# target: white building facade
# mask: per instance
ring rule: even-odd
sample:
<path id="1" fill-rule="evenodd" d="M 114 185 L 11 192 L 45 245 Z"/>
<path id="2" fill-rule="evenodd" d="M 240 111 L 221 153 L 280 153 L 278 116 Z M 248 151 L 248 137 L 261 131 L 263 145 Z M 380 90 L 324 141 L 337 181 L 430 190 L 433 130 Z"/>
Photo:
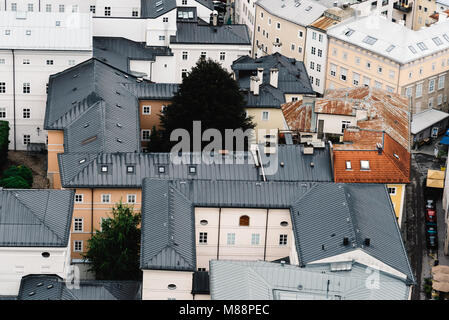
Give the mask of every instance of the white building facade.
<path id="1" fill-rule="evenodd" d="M 253 38 L 255 25 L 256 15 L 256 11 L 255 6 L 256 0 L 235 0 L 235 17 L 236 23 L 240 24 L 244 24 L 248 27 L 248 31 L 250 36 L 251 42 L 252 44 Z"/>
<path id="2" fill-rule="evenodd" d="M 46 143 L 47 134 L 43 129 L 43 125 L 47 95 L 46 88 L 50 75 L 60 72 L 92 57 L 92 18 L 89 14 L 35 13 L 29 12 L 25 13 L 11 12 L 0 12 L 0 120 L 7 120 L 10 125 L 10 149 L 19 150 L 26 150 L 29 143 Z"/>

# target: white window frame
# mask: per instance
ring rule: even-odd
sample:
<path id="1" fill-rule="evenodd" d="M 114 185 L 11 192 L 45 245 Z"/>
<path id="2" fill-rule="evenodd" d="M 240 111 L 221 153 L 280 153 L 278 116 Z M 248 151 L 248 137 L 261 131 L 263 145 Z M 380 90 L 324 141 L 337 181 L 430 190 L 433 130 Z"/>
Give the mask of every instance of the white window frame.
<path id="1" fill-rule="evenodd" d="M 84 203 L 84 194 L 75 194 L 74 202 L 77 203 Z"/>
<path id="2" fill-rule="evenodd" d="M 199 232 L 199 235 L 198 240 L 199 244 L 207 244 L 207 234 L 208 236 L 207 232 Z"/>
<path id="3" fill-rule="evenodd" d="M 395 187 L 388 187 L 389 196 L 390 195 L 396 195 L 396 192 L 397 188 Z"/>
<path id="4" fill-rule="evenodd" d="M 151 113 L 151 109 L 152 109 L 151 105 L 143 105 L 142 108 L 142 114 L 145 115 L 150 115 Z M 144 110 L 147 108 L 148 108 L 148 111 Z"/>
<path id="5" fill-rule="evenodd" d="M 235 245 L 235 233 L 227 233 L 227 245 Z"/>
<path id="6" fill-rule="evenodd" d="M 286 246 L 288 242 L 287 243 L 288 239 L 288 235 L 286 234 L 280 234 L 279 237 L 279 246 Z"/>
<path id="7" fill-rule="evenodd" d="M 438 90 L 444 89 L 445 83 L 445 75 L 440 75 L 438 79 Z"/>
<path id="8" fill-rule="evenodd" d="M 143 141 L 150 141 L 151 134 L 151 130 L 149 129 L 143 129 L 141 133 L 142 142 Z M 148 138 L 145 138 L 144 136 L 147 131 L 148 133 Z"/>
<path id="9" fill-rule="evenodd" d="M 73 231 L 76 232 L 83 232 L 84 230 L 84 219 L 82 218 L 74 218 L 74 224 Z"/>
<path id="10" fill-rule="evenodd" d="M 362 171 L 369 171 L 370 169 L 370 165 L 369 160 L 360 160 L 360 167 Z"/>
<path id="11" fill-rule="evenodd" d="M 346 170 L 352 170 L 352 165 L 350 160 L 346 160 L 348 161 L 345 161 L 345 164 Z"/>
<path id="12" fill-rule="evenodd" d="M 111 194 L 102 194 L 101 197 L 101 203 L 111 203 Z M 105 198 L 106 196 L 108 201 L 105 201 Z"/>
<path id="13" fill-rule="evenodd" d="M 83 240 L 74 240 L 73 245 L 73 251 L 76 252 L 82 252 L 83 250 Z M 77 249 L 77 244 L 80 244 L 80 249 Z"/>
<path id="14" fill-rule="evenodd" d="M 269 121 L 269 111 L 262 111 L 261 117 L 262 121 Z M 266 114 L 266 118 L 265 116 Z"/>
<path id="15" fill-rule="evenodd" d="M 130 204 L 136 204 L 137 202 L 137 195 L 135 194 L 127 194 L 127 203 Z M 129 200 L 134 199 L 134 201 L 131 201 Z"/>
<path id="16" fill-rule="evenodd" d="M 251 245 L 259 245 L 260 243 L 260 234 L 258 233 L 253 233 L 251 236 Z"/>

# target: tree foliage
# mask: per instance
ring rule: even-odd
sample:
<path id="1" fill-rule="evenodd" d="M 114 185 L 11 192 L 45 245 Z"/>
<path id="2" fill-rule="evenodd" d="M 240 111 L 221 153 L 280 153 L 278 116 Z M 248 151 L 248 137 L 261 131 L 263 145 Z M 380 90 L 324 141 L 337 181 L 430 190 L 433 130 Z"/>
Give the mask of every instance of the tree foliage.
<path id="1" fill-rule="evenodd" d="M 7 159 L 8 150 L 9 142 L 9 130 L 10 130 L 9 126 L 9 122 L 5 121 L 0 121 L 0 164 L 5 163 L 6 163 Z"/>
<path id="2" fill-rule="evenodd" d="M 94 271 L 98 280 L 137 280 L 141 279 L 141 273 L 139 265 L 140 241 L 140 231 L 139 226 L 141 219 L 140 213 L 135 213 L 132 206 L 127 205 L 120 202 L 112 209 L 112 217 L 102 221 L 102 231 L 97 231 L 88 242 L 88 251 L 83 257 L 91 262 L 90 271 Z"/>
<path id="3" fill-rule="evenodd" d="M 24 179 L 28 184 L 31 188 L 31 186 L 33 182 L 33 175 L 31 169 L 24 165 L 21 165 L 17 166 L 11 166 L 3 172 L 3 178 L 15 177 L 18 176 Z"/>
<path id="4" fill-rule="evenodd" d="M 2 178 L 0 181 L 0 187 L 14 189 L 27 189 L 31 188 L 27 181 L 20 176 L 10 176 L 12 177 Z"/>
<path id="5" fill-rule="evenodd" d="M 170 135 L 173 130 L 180 128 L 187 130 L 192 138 L 193 128 L 193 121 L 201 121 L 201 126 L 202 132 L 210 128 L 214 128 L 220 131 L 223 138 L 225 129 L 251 129 L 255 126 L 251 119 L 246 116 L 245 108 L 246 104 L 245 99 L 239 89 L 238 83 L 234 80 L 231 74 L 221 67 L 221 65 L 211 60 L 200 59 L 195 66 L 181 84 L 179 90 L 174 96 L 171 104 L 161 112 L 160 119 L 162 128 L 161 133 L 161 138 L 164 142 L 163 146 L 166 152 L 177 142 L 170 142 Z"/>

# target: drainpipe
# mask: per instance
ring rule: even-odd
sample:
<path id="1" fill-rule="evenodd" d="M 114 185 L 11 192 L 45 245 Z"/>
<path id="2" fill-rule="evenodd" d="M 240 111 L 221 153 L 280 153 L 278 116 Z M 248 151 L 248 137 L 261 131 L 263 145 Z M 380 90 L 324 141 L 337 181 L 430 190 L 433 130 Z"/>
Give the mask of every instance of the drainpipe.
<path id="1" fill-rule="evenodd" d="M 14 139 L 14 151 L 16 151 L 16 100 L 15 77 L 15 50 L 11 48 L 13 60 L 13 121 Z"/>
<path id="2" fill-rule="evenodd" d="M 94 214 L 94 190 L 95 189 L 91 188 L 91 236 L 93 236 L 93 228 L 94 220 L 93 222 Z"/>
<path id="3" fill-rule="evenodd" d="M 217 260 L 219 260 L 219 256 L 220 240 L 221 223 L 221 208 L 219 208 L 219 218 L 218 233 L 217 250 Z"/>
<path id="4" fill-rule="evenodd" d="M 267 241 L 267 237 L 268 221 L 268 217 L 269 209 L 266 209 L 266 222 L 265 231 L 264 248 L 264 261 L 266 261 L 266 255 Z"/>

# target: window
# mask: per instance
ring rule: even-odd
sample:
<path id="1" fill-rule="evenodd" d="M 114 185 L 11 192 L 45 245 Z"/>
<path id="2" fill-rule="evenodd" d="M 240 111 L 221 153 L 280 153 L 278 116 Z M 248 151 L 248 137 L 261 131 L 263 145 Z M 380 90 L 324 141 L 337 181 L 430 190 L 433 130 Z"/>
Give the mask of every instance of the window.
<path id="1" fill-rule="evenodd" d="M 445 79 L 445 75 L 441 75 L 438 79 L 438 90 L 443 89 L 444 87 Z"/>
<path id="2" fill-rule="evenodd" d="M 371 62 L 367 61 L 366 63 L 366 67 L 367 69 L 371 69 Z"/>
<path id="3" fill-rule="evenodd" d="M 83 203 L 83 194 L 75 194 L 75 203 Z"/>
<path id="4" fill-rule="evenodd" d="M 206 59 L 206 52 L 201 52 L 200 58 L 202 59 Z"/>
<path id="5" fill-rule="evenodd" d="M 75 60 L 68 60 L 68 65 L 70 66 L 74 66 L 75 64 Z"/>
<path id="6" fill-rule="evenodd" d="M 82 252 L 83 245 L 83 241 L 77 240 L 75 241 L 74 242 L 74 252 Z"/>
<path id="7" fill-rule="evenodd" d="M 395 45 L 389 45 L 391 46 L 387 47 L 386 52 L 391 52 L 395 47 Z"/>
<path id="8" fill-rule="evenodd" d="M 347 121 L 343 120 L 341 126 L 341 133 L 344 133 L 344 130 L 350 126 L 351 122 L 349 121 Z"/>
<path id="9" fill-rule="evenodd" d="M 30 144 L 30 135 L 23 135 L 23 144 L 26 145 Z"/>
<path id="10" fill-rule="evenodd" d="M 186 78 L 188 74 L 187 71 L 187 69 L 182 69 L 181 75 L 183 80 L 185 78 Z"/>
<path id="11" fill-rule="evenodd" d="M 358 65 L 360 65 L 360 58 L 358 57 L 355 58 L 355 63 Z"/>
<path id="12" fill-rule="evenodd" d="M 143 109 L 142 113 L 145 115 L 147 115 L 151 114 L 151 105 L 145 105 L 144 104 Z"/>
<path id="13" fill-rule="evenodd" d="M 298 37 L 301 38 L 303 37 L 303 31 L 298 31 Z"/>
<path id="14" fill-rule="evenodd" d="M 168 22 L 168 17 L 163 17 L 163 22 L 166 23 Z"/>
<path id="15" fill-rule="evenodd" d="M 322 49 L 318 49 L 317 53 L 318 57 L 322 57 Z"/>
<path id="16" fill-rule="evenodd" d="M 226 53 L 224 52 L 220 52 L 220 61 L 225 61 Z"/>
<path id="17" fill-rule="evenodd" d="M 160 41 L 164 41 L 165 40 L 165 36 L 163 35 L 159 35 L 159 39 Z"/>
<path id="18" fill-rule="evenodd" d="M 353 84 L 354 86 L 358 86 L 360 81 L 360 74 L 353 72 Z"/>
<path id="19" fill-rule="evenodd" d="M 227 245 L 235 245 L 235 233 L 228 233 L 227 236 Z"/>
<path id="20" fill-rule="evenodd" d="M 30 109 L 28 108 L 24 108 L 23 111 L 23 118 L 25 119 L 29 119 L 30 117 Z"/>
<path id="21" fill-rule="evenodd" d="M 138 17 L 138 8 L 133 8 L 132 11 L 132 16 L 134 17 Z"/>
<path id="22" fill-rule="evenodd" d="M 108 166 L 106 165 L 102 165 L 101 168 L 101 172 L 103 173 L 107 173 L 108 171 Z"/>
<path id="23" fill-rule="evenodd" d="M 182 5 L 187 5 L 187 0 L 182 0 Z"/>
<path id="24" fill-rule="evenodd" d="M 347 60 L 347 54 L 345 51 L 343 54 L 343 59 L 346 60 Z"/>
<path id="25" fill-rule="evenodd" d="M 105 7 L 105 11 L 104 15 L 107 16 L 111 16 L 111 7 Z"/>
<path id="26" fill-rule="evenodd" d="M 292 43 L 291 46 L 291 51 L 295 51 L 295 44 Z"/>
<path id="27" fill-rule="evenodd" d="M 435 79 L 431 79 L 430 78 L 429 83 L 428 93 L 431 93 L 435 91 Z"/>
<path id="28" fill-rule="evenodd" d="M 31 2 L 29 5 L 28 3 L 28 10 L 29 12 L 33 12 L 34 10 L 34 6 Z"/>
<path id="29" fill-rule="evenodd" d="M 370 170 L 369 161 L 367 160 L 361 160 L 360 162 L 361 170 Z"/>
<path id="30" fill-rule="evenodd" d="M 202 244 L 207 244 L 207 232 L 200 232 L 199 235 L 199 243 Z"/>
<path id="31" fill-rule="evenodd" d="M 281 28 L 281 24 L 278 22 L 277 21 L 276 27 L 279 31 Z"/>
<path id="32" fill-rule="evenodd" d="M 127 197 L 127 203 L 136 203 L 136 195 L 134 194 L 128 194 Z"/>
<path id="33" fill-rule="evenodd" d="M 61 21 L 56 21 L 55 24 L 57 27 L 61 26 Z"/>
<path id="34" fill-rule="evenodd" d="M 269 119 L 269 112 L 267 111 L 263 111 L 262 114 L 262 120 L 264 121 L 268 121 Z"/>
<path id="35" fill-rule="evenodd" d="M 417 43 L 418 48 L 422 51 L 424 51 L 428 49 L 426 45 L 422 42 L 418 42 L 420 43 Z"/>
<path id="36" fill-rule="evenodd" d="M 72 13 L 74 13 L 78 12 L 78 5 L 73 5 L 72 8 Z"/>
<path id="37" fill-rule="evenodd" d="M 315 40 L 316 40 L 316 34 L 317 36 L 316 32 L 312 32 L 312 39 Z"/>
<path id="38" fill-rule="evenodd" d="M 439 94 L 437 97 L 437 104 L 439 107 L 442 103 L 442 101 L 443 97 L 442 94 Z"/>
<path id="39" fill-rule="evenodd" d="M 111 195 L 109 194 L 102 194 L 101 198 L 101 202 L 104 203 L 110 203 L 111 199 Z"/>
<path id="40" fill-rule="evenodd" d="M 158 168 L 158 172 L 161 173 L 165 173 L 166 171 L 166 170 L 165 166 L 159 166 Z"/>
<path id="41" fill-rule="evenodd" d="M 127 168 L 127 173 L 134 173 L 135 171 L 135 167 L 132 165 L 128 165 Z"/>
<path id="42" fill-rule="evenodd" d="M 302 47 L 300 46 L 298 46 L 298 52 L 301 53 L 302 53 Z"/>
<path id="43" fill-rule="evenodd" d="M 378 70 L 377 68 L 378 73 L 382 73 L 383 69 L 381 66 L 378 66 Z"/>
<path id="44" fill-rule="evenodd" d="M 412 95 L 412 87 L 407 87 L 405 91 L 405 93 L 406 97 L 411 97 Z"/>
<path id="45" fill-rule="evenodd" d="M 29 36 L 31 35 L 31 30 L 26 30 L 26 35 Z"/>
<path id="46" fill-rule="evenodd" d="M 96 6 L 95 5 L 91 5 L 90 8 L 90 13 L 91 11 L 94 15 L 96 12 Z"/>
<path id="47" fill-rule="evenodd" d="M 317 48 L 313 47 L 311 49 L 311 54 L 315 55 L 316 53 L 316 49 Z"/>
<path id="48" fill-rule="evenodd" d="M 251 239 L 251 245 L 259 245 L 260 241 L 260 234 L 252 234 Z"/>
<path id="49" fill-rule="evenodd" d="M 316 65 L 316 70 L 317 72 L 321 72 L 321 65 L 319 64 Z"/>
<path id="50" fill-rule="evenodd" d="M 388 191 L 390 195 L 396 195 L 396 187 L 388 187 Z"/>
<path id="51" fill-rule="evenodd" d="M 250 222 L 250 220 L 249 216 L 245 215 L 244 215 L 239 218 L 239 226 L 249 226 Z"/>
<path id="52" fill-rule="evenodd" d="M 320 86 L 320 79 L 316 78 L 315 81 L 316 86 Z"/>
<path id="53" fill-rule="evenodd" d="M 375 88 L 380 89 L 382 89 L 382 83 L 381 83 L 377 81 L 375 81 Z"/>
<path id="54" fill-rule="evenodd" d="M 319 42 L 323 42 L 323 35 L 321 34 L 319 34 Z"/>
<path id="55" fill-rule="evenodd" d="M 83 218 L 74 218 L 74 232 L 83 232 Z"/>
<path id="56" fill-rule="evenodd" d="M 142 130 L 142 141 L 150 141 L 151 131 L 152 130 Z"/>
<path id="57" fill-rule="evenodd" d="M 314 79 L 313 76 L 309 76 L 309 80 L 310 84 L 313 84 Z"/>
<path id="58" fill-rule="evenodd" d="M 352 168 L 351 161 L 347 161 L 345 162 L 346 164 L 346 170 L 352 170 Z"/>
<path id="59" fill-rule="evenodd" d="M 369 36 L 366 36 L 362 41 L 367 44 L 372 45 L 377 41 L 377 39 L 373 37 Z"/>
<path id="60" fill-rule="evenodd" d="M 30 64 L 30 60 L 28 59 L 23 59 L 23 64 L 25 65 L 29 65 Z"/>
<path id="61" fill-rule="evenodd" d="M 394 92 L 394 88 L 392 87 L 387 85 L 386 88 L 387 92 L 393 93 Z"/>
<path id="62" fill-rule="evenodd" d="M 287 245 L 287 234 L 280 234 L 279 241 L 279 245 Z"/>
<path id="63" fill-rule="evenodd" d="M 422 92 L 423 84 L 421 83 L 419 84 L 417 84 L 416 87 L 416 98 L 418 98 L 422 96 Z"/>
<path id="64" fill-rule="evenodd" d="M 389 72 L 389 77 L 393 79 L 395 76 L 395 71 L 391 70 Z"/>
<path id="65" fill-rule="evenodd" d="M 336 56 L 338 52 L 336 48 L 333 48 L 332 51 L 332 55 L 335 56 Z"/>
<path id="66" fill-rule="evenodd" d="M 62 12 L 60 13 L 65 12 L 65 6 L 63 5 L 59 5 L 59 12 Z"/>
<path id="67" fill-rule="evenodd" d="M 3 59 L 0 59 L 0 64 L 5 64 L 5 59 L 1 58 Z"/>
<path id="68" fill-rule="evenodd" d="M 46 64 L 49 65 L 53 65 L 54 64 L 54 60 L 46 60 Z"/>
<path id="69" fill-rule="evenodd" d="M 315 63 L 311 61 L 310 64 L 310 69 L 313 70 L 314 70 Z"/>
<path id="70" fill-rule="evenodd" d="M 330 64 L 330 74 L 331 76 L 336 77 L 336 74 L 337 66 L 333 64 Z"/>
<path id="71" fill-rule="evenodd" d="M 3 107 L 1 108 L 0 109 L 0 119 L 2 119 L 6 118 L 6 109 L 7 108 Z"/>
<path id="72" fill-rule="evenodd" d="M 26 94 L 30 93 L 30 83 L 24 83 L 23 86 L 23 93 Z"/>
<path id="73" fill-rule="evenodd" d="M 188 52 L 184 51 L 182 53 L 182 59 L 184 60 L 188 60 Z"/>
<path id="74" fill-rule="evenodd" d="M 17 11 L 17 3 L 11 3 L 11 11 Z"/>
<path id="75" fill-rule="evenodd" d="M 433 98 L 429 98 L 428 103 L 428 107 L 431 108 L 433 107 Z"/>
<path id="76" fill-rule="evenodd" d="M 347 69 L 340 67 L 340 80 L 345 81 L 347 80 Z"/>

